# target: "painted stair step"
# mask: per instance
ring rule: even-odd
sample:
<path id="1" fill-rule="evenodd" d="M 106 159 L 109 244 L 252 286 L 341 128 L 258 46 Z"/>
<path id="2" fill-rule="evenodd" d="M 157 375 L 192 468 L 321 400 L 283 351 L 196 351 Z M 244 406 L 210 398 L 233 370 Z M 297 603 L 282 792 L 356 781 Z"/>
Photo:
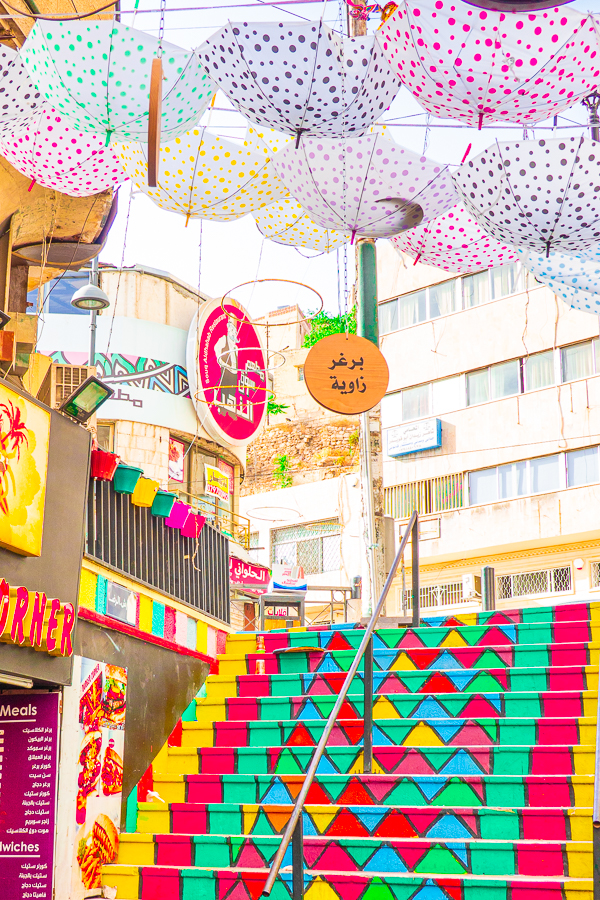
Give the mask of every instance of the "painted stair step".
<path id="1" fill-rule="evenodd" d="M 445 840 L 354 838 L 305 837 L 303 844 L 305 869 L 316 871 L 364 872 L 378 874 L 411 872 L 430 875 L 467 874 L 495 876 L 512 875 L 591 878 L 592 874 L 592 842 L 522 841 Z M 164 835 L 124 835 L 119 847 L 117 864 L 172 866 L 200 866 L 204 868 L 239 868 L 262 869 L 270 867 L 280 844 L 279 836 L 187 835 L 173 833 Z M 292 865 L 292 849 L 290 845 L 282 863 L 283 867 Z"/>
<path id="2" fill-rule="evenodd" d="M 574 691 L 597 690 L 598 680 L 598 667 L 589 665 L 582 666 L 566 665 L 551 667 L 508 668 L 491 668 L 485 672 L 479 669 L 380 671 L 374 673 L 374 689 L 376 694 L 463 693 L 526 691 Z M 207 694 L 215 700 L 238 696 L 248 698 L 307 696 L 337 696 L 347 675 L 342 672 L 326 672 L 317 674 L 285 674 L 263 675 L 246 674 L 235 677 L 211 674 L 207 680 Z M 352 682 L 351 693 L 359 694 L 363 693 L 363 676 L 360 672 Z"/>
<path id="3" fill-rule="evenodd" d="M 307 801 L 312 804 L 412 806 L 421 807 L 528 807 L 591 808 L 593 800 L 594 775 L 528 775 L 524 776 L 486 775 L 440 775 L 436 774 L 404 775 L 356 775 L 318 774 L 309 791 Z M 304 775 L 276 775 L 154 774 L 154 787 L 161 798 L 167 802 L 277 804 L 293 804 L 304 781 Z"/>
<path id="4" fill-rule="evenodd" d="M 306 900 L 593 900 L 593 884 L 591 879 L 574 879 L 513 876 L 509 878 L 497 878 L 451 875 L 429 877 L 410 874 L 380 877 L 359 873 L 348 874 L 336 872 L 326 874 L 304 872 L 304 888 Z M 117 888 L 117 900 L 225 900 L 259 900 L 268 874 L 266 870 L 218 870 L 153 866 L 109 865 L 102 868 L 102 884 Z M 281 872 L 270 896 L 272 900 L 292 900 L 292 877 L 290 872 Z"/>
<path id="5" fill-rule="evenodd" d="M 475 719 L 447 718 L 380 719 L 373 722 L 373 743 L 379 746 L 407 746 L 422 747 L 445 746 L 476 747 L 498 745 L 517 745 L 536 746 L 590 744 L 595 742 L 596 720 L 591 718 L 479 718 Z M 195 721 L 183 722 L 181 745 L 188 747 L 242 748 L 283 746 L 296 747 L 316 747 L 326 726 L 326 720 L 277 721 L 260 720 L 248 722 L 217 722 L 207 725 Z M 333 727 L 328 742 L 329 747 L 361 746 L 363 742 L 364 724 L 362 719 L 339 719 Z"/>
<path id="6" fill-rule="evenodd" d="M 339 805 L 316 805 L 307 805 L 303 811 L 303 827 L 305 836 L 404 838 L 514 840 L 592 841 L 592 809 L 582 810 L 550 808 L 440 808 Z M 261 804 L 177 803 L 163 804 L 138 802 L 137 832 L 147 834 L 227 834 L 269 836 L 283 833 L 292 810 L 292 805 Z"/>
<path id="7" fill-rule="evenodd" d="M 463 694 L 450 693 L 373 695 L 373 715 L 375 719 L 416 718 L 531 717 L 538 718 L 595 716 L 597 709 L 597 691 L 545 691 L 544 692 L 484 693 Z M 260 698 L 246 697 L 234 697 L 227 699 L 196 698 L 196 720 L 205 723 L 224 720 L 228 722 L 266 720 L 328 719 L 338 695 L 330 694 L 321 696 L 269 697 Z M 339 717 L 362 719 L 364 714 L 364 695 L 348 694 Z"/>
<path id="8" fill-rule="evenodd" d="M 567 643 L 509 644 L 453 647 L 425 648 L 420 647 L 410 648 L 379 649 L 374 652 L 374 670 L 379 671 L 416 669 L 423 670 L 430 669 L 449 670 L 473 668 L 486 670 L 498 668 L 547 667 L 567 665 L 585 666 L 598 663 L 600 644 L 596 642 L 574 642 Z M 218 658 L 219 674 L 233 676 L 247 674 L 255 674 L 257 662 L 264 663 L 265 674 L 290 673 L 300 674 L 317 672 L 348 671 L 355 657 L 355 650 L 327 651 L 317 649 L 291 654 L 263 654 L 251 653 L 238 657 L 226 655 Z M 358 668 L 362 671 L 364 660 Z"/>
<path id="9" fill-rule="evenodd" d="M 417 774 L 439 773 L 443 774 L 560 775 L 589 774 L 594 771 L 594 744 L 579 746 L 551 746 L 531 747 L 509 746 L 477 747 L 429 747 L 425 748 L 386 746 L 375 746 L 373 750 L 374 768 L 376 773 Z M 228 748 L 169 747 L 167 757 L 167 771 L 184 774 L 203 772 L 213 774 L 299 774 L 307 771 L 314 751 L 314 747 L 288 747 L 277 746 L 269 748 L 250 747 Z M 351 774 L 363 772 L 363 753 L 359 747 L 328 747 L 321 760 L 317 771 L 324 774 L 337 772 Z"/>
<path id="10" fill-rule="evenodd" d="M 482 625 L 456 625 L 440 627 L 377 629 L 374 635 L 374 650 L 401 647 L 479 646 L 499 646 L 515 644 L 565 643 L 600 640 L 600 619 L 591 620 L 586 616 L 576 621 L 509 623 L 497 623 Z M 322 630 L 313 632 L 286 631 L 277 633 L 267 631 L 264 635 L 265 651 L 269 653 L 294 648 L 311 646 L 331 650 L 358 649 L 364 636 L 363 630 L 335 631 Z"/>

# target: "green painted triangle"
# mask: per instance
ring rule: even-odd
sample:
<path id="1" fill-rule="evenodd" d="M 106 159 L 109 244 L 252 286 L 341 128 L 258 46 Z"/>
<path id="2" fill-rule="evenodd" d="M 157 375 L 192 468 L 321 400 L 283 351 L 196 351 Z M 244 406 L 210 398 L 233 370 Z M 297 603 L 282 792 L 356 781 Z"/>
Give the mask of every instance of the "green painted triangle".
<path id="1" fill-rule="evenodd" d="M 486 648 L 478 659 L 476 664 L 478 668 L 505 668 L 510 667 L 496 652 L 489 648 Z"/>
<path id="2" fill-rule="evenodd" d="M 505 689 L 497 679 L 487 672 L 483 672 L 476 675 L 469 685 L 468 688 L 469 693 L 504 692 Z"/>
<path id="3" fill-rule="evenodd" d="M 251 833 L 254 835 L 273 835 L 277 833 L 268 818 L 263 809 L 261 808 L 257 816 Z"/>
<path id="4" fill-rule="evenodd" d="M 367 860 L 373 855 L 375 847 L 372 843 L 360 842 L 355 839 L 342 839 L 339 839 L 339 845 L 344 849 L 357 865 L 357 869 L 362 869 Z"/>
<path id="5" fill-rule="evenodd" d="M 448 849 L 440 845 L 436 845 L 429 850 L 414 868 L 415 873 L 424 874 L 442 874 L 446 875 L 457 874 L 463 874 L 467 871 L 467 867 L 457 859 L 457 857 Z"/>
<path id="6" fill-rule="evenodd" d="M 368 888 L 362 895 L 361 900 L 394 900 L 394 895 L 390 889 L 390 887 L 379 878 L 374 878 L 370 883 Z"/>
<path id="7" fill-rule="evenodd" d="M 471 787 L 468 782 L 456 782 L 452 781 L 437 795 L 435 805 L 445 806 L 457 808 L 464 807 L 475 807 L 482 806 L 483 802 L 481 798 Z"/>

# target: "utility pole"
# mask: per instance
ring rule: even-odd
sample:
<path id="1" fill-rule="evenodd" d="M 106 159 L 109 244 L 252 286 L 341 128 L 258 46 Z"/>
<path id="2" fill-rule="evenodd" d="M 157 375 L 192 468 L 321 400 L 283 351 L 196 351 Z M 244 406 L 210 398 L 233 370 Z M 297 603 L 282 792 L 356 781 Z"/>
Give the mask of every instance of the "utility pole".
<path id="1" fill-rule="evenodd" d="M 97 311 L 94 309 L 91 310 L 90 335 L 90 351 L 88 364 L 95 367 L 95 356 L 97 321 Z M 90 283 L 96 287 L 99 287 L 99 275 L 98 258 L 97 256 L 92 259 L 91 264 Z"/>

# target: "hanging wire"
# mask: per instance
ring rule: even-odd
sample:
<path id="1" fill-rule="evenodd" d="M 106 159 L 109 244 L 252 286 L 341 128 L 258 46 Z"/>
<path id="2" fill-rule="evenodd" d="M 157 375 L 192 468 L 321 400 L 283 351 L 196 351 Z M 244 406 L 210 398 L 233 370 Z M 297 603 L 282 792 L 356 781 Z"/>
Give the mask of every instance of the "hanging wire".
<path id="1" fill-rule="evenodd" d="M 165 24 L 166 0 L 160 0 L 160 17 L 158 35 L 158 49 L 157 58 L 161 60 L 163 53 L 163 44 Z"/>
<path id="2" fill-rule="evenodd" d="M 109 356 L 110 346 L 113 332 L 120 287 L 121 279 L 125 262 L 125 257 L 128 231 L 133 195 L 133 191 L 130 191 L 128 206 L 124 232 L 122 252 L 114 303 L 107 344 L 106 355 Z"/>

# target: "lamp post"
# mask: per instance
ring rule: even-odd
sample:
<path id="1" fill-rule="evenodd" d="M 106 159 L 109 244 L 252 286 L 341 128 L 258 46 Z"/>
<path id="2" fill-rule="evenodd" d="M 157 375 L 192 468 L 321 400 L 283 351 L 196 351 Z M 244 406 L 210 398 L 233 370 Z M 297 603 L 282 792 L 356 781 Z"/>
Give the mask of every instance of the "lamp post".
<path id="1" fill-rule="evenodd" d="M 90 279 L 89 283 L 75 292 L 71 300 L 71 305 L 78 309 L 87 310 L 91 311 L 90 334 L 90 343 L 89 364 L 95 367 L 96 321 L 97 312 L 108 307 L 110 304 L 108 296 L 98 285 L 99 278 L 98 271 L 98 262 L 97 257 L 92 260 Z"/>
<path id="2" fill-rule="evenodd" d="M 600 141 L 600 119 L 599 115 L 600 95 L 599 91 L 593 91 L 581 101 L 588 111 L 591 139 L 596 142 Z"/>

